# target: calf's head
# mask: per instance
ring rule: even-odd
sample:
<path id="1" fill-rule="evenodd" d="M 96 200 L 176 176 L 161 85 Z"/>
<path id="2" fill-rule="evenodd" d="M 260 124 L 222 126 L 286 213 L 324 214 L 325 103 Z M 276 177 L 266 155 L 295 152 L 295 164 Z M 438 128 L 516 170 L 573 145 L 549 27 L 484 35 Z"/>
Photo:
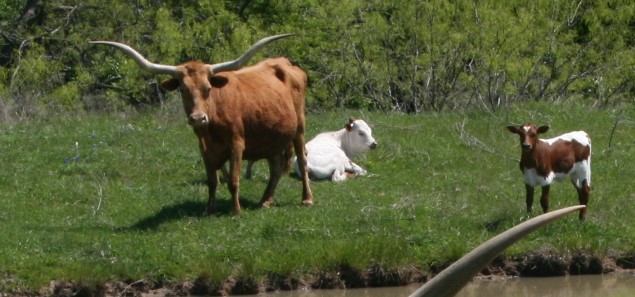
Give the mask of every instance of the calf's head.
<path id="1" fill-rule="evenodd" d="M 235 60 L 214 64 L 206 64 L 201 62 L 195 61 L 188 62 L 177 66 L 169 65 L 157 64 L 150 62 L 134 49 L 124 44 L 108 41 L 91 41 L 92 44 L 101 44 L 115 47 L 134 60 L 143 69 L 148 72 L 155 74 L 165 74 L 173 77 L 162 82 L 162 87 L 169 91 L 180 89 L 182 97 L 184 109 L 188 118 L 188 123 L 193 126 L 203 126 L 208 124 L 210 120 L 210 111 L 212 104 L 210 96 L 213 87 L 221 87 L 227 83 L 227 78 L 214 74 L 224 71 L 228 71 L 237 70 L 243 67 L 260 48 L 272 41 L 290 36 L 295 34 L 282 34 L 264 38 L 254 44 L 241 56 Z"/>
<path id="2" fill-rule="evenodd" d="M 368 151 L 370 149 L 375 149 L 378 145 L 375 139 L 373 138 L 371 129 L 365 121 L 357 119 L 350 118 L 348 122 L 345 126 L 348 133 L 348 144 L 354 151 L 359 153 Z"/>
<path id="3" fill-rule="evenodd" d="M 519 135 L 521 147 L 523 151 L 529 151 L 533 149 L 538 141 L 538 134 L 546 133 L 549 129 L 549 126 L 543 126 L 537 127 L 532 123 L 528 123 L 518 126 L 510 125 L 506 128 L 512 133 Z"/>

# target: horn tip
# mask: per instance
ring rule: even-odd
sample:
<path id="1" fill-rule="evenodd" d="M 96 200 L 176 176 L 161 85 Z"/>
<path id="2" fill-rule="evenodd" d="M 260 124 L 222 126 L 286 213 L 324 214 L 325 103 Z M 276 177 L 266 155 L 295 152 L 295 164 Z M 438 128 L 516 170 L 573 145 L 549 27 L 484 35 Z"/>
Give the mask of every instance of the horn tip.
<path id="1" fill-rule="evenodd" d="M 286 33 L 284 34 L 280 34 L 272 36 L 273 39 L 277 39 L 284 38 L 292 36 L 299 35 L 299 33 Z"/>
<path id="2" fill-rule="evenodd" d="M 113 42 L 107 41 L 87 41 L 91 44 L 110 44 Z"/>

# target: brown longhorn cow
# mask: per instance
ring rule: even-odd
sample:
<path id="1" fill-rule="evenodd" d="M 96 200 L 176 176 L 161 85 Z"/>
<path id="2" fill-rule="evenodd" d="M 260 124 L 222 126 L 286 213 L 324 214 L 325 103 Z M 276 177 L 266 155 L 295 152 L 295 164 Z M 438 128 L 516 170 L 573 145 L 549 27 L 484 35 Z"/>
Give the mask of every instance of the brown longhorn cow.
<path id="1" fill-rule="evenodd" d="M 267 59 L 253 66 L 242 68 L 257 51 L 268 43 L 294 34 L 284 34 L 267 37 L 257 42 L 236 60 L 215 64 L 208 64 L 197 61 L 191 61 L 177 66 L 157 64 L 148 61 L 134 49 L 124 44 L 107 41 L 94 41 L 90 43 L 108 45 L 116 48 L 134 60 L 145 71 L 155 74 L 165 74 L 173 77 L 162 81 L 162 88 L 171 91 L 179 89 L 186 115 L 198 139 L 206 170 L 209 194 L 207 213 L 211 214 L 216 212 L 216 190 L 218 183 L 217 171 L 229 160 L 230 166 L 230 179 L 227 183 L 233 201 L 234 213 L 240 214 L 239 191 L 239 179 L 242 160 L 266 159 L 269 165 L 270 175 L 268 184 L 260 202 L 261 206 L 268 207 L 272 201 L 275 189 L 283 173 L 290 168 L 291 151 L 295 150 L 301 165 L 303 186 L 302 205 L 313 205 L 313 197 L 309 186 L 304 149 L 305 117 L 305 94 L 307 79 L 305 72 L 292 64 L 285 58 Z"/>

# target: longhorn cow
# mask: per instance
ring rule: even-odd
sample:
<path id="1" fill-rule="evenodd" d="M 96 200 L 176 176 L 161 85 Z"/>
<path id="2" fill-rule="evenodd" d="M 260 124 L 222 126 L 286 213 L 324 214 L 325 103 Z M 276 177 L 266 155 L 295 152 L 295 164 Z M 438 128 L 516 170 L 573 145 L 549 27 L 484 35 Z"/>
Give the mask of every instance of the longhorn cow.
<path id="1" fill-rule="evenodd" d="M 90 43 L 112 46 L 131 58 L 144 70 L 150 73 L 168 75 L 172 77 L 161 82 L 162 87 L 169 91 L 180 90 L 185 112 L 197 138 L 206 170 L 209 195 L 207 206 L 207 214 L 213 214 L 216 210 L 216 190 L 218 183 L 217 171 L 229 160 L 230 179 L 227 183 L 233 202 L 233 209 L 236 214 L 240 214 L 239 189 L 240 166 L 243 159 L 250 160 L 267 159 L 269 166 L 269 182 L 259 203 L 263 207 L 268 207 L 272 202 L 275 189 L 283 173 L 290 168 L 292 148 L 297 153 L 300 164 L 300 173 L 303 186 L 302 205 L 313 205 L 313 196 L 309 186 L 304 149 L 305 117 L 305 94 L 307 79 L 305 72 L 285 58 L 271 58 L 249 67 L 242 68 L 258 50 L 272 41 L 287 37 L 294 34 L 282 34 L 261 39 L 236 60 L 214 64 L 208 64 L 198 61 L 191 61 L 176 66 L 151 63 L 134 49 L 125 44 L 108 41 L 94 41 Z"/>

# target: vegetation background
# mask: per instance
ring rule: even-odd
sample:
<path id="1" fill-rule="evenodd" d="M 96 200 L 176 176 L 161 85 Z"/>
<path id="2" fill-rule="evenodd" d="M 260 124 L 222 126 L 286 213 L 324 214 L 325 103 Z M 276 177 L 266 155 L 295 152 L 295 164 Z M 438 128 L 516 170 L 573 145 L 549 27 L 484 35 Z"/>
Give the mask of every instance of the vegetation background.
<path id="1" fill-rule="evenodd" d="M 287 1 L 265 0 L 219 1 L 116 1 L 0 0 L 0 223 L 4 226 L 0 243 L 0 292 L 31 294 L 45 287 L 54 293 L 61 286 L 48 282 L 70 280 L 101 291 L 105 282 L 122 281 L 126 289 L 142 280 L 158 285 L 190 283 L 189 293 L 210 294 L 230 280 L 245 293 L 265 288 L 296 288 L 304 283 L 317 287 L 349 286 L 361 270 L 374 276 L 367 285 L 401 284 L 410 271 L 434 272 L 485 240 L 525 219 L 523 186 L 517 164 L 517 138 L 504 130 L 505 125 L 529 120 L 553 125 L 549 135 L 582 128 L 594 137 L 593 189 L 588 221 L 581 225 L 573 215 L 528 238 L 507 252 L 530 276 L 535 267 L 556 266 L 556 271 L 595 272 L 606 268 L 605 259 L 629 268 L 635 260 L 635 229 L 628 219 L 635 215 L 631 185 L 635 150 L 632 133 L 635 122 L 635 4 L 631 1 Z M 321 131 L 337 129 L 351 115 L 369 120 L 381 147 L 359 161 L 372 175 L 345 183 L 312 183 L 317 205 L 309 210 L 299 206 L 299 183 L 291 177 L 281 180 L 274 208 L 263 210 L 254 208 L 267 177 L 262 162 L 256 164 L 256 179 L 241 181 L 241 201 L 246 211 L 238 218 L 231 216 L 226 191 L 219 188 L 220 217 L 202 217 L 206 192 L 204 171 L 192 132 L 186 125 L 177 93 L 164 93 L 157 84 L 163 78 L 148 74 L 114 49 L 89 45 L 88 40 L 112 40 L 127 43 L 155 62 L 176 64 L 193 59 L 215 62 L 233 59 L 261 37 L 292 31 L 300 35 L 269 45 L 254 60 L 277 55 L 289 57 L 309 74 L 308 138 Z M 552 208 L 576 204 L 574 190 L 566 183 L 552 188 Z M 542 266 L 526 259 L 539 249 L 548 260 Z M 575 268 L 563 259 L 574 259 Z"/>
<path id="2" fill-rule="evenodd" d="M 158 77 L 145 73 L 131 61 L 115 50 L 89 45 L 88 40 L 112 40 L 132 45 L 152 61 L 168 64 L 177 64 L 193 59 L 216 62 L 232 59 L 258 39 L 274 34 L 296 32 L 299 36 L 276 43 L 263 51 L 261 57 L 279 55 L 288 57 L 309 73 L 309 109 L 315 111 L 342 107 L 414 113 L 474 108 L 496 111 L 514 102 L 532 101 L 569 102 L 593 106 L 609 106 L 632 103 L 635 97 L 635 4 L 631 1 L 446 1 L 324 0 L 282 1 L 274 0 L 160 1 L 152 0 L 122 1 L 0 0 L 0 115 L 4 121 L 57 111 L 118 110 L 131 105 L 150 104 L 166 100 L 166 96 L 157 85 Z"/>

